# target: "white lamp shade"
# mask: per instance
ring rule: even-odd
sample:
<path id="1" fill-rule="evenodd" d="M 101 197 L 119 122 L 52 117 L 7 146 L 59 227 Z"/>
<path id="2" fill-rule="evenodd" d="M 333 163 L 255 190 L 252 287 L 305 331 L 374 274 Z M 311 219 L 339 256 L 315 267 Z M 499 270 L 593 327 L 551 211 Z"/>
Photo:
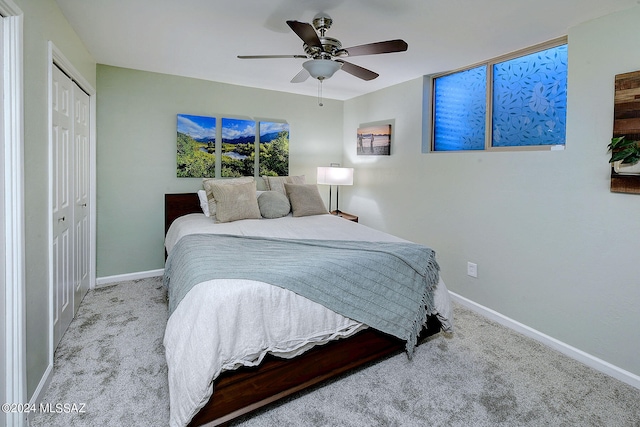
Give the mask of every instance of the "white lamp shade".
<path id="1" fill-rule="evenodd" d="M 303 68 L 305 68 L 313 78 L 317 79 L 322 80 L 332 77 L 334 73 L 342 67 L 341 63 L 330 60 L 324 59 L 316 59 L 307 61 L 302 64 Z"/>
<path id="2" fill-rule="evenodd" d="M 334 185 L 353 185 L 353 168 L 331 167 L 317 167 L 317 184 Z"/>

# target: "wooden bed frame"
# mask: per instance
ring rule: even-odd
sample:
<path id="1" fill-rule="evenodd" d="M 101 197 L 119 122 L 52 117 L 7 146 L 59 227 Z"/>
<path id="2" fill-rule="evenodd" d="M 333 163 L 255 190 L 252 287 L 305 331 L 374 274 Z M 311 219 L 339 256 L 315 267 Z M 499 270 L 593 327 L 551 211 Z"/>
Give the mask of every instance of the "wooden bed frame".
<path id="1" fill-rule="evenodd" d="M 369 328 L 349 337 L 318 346 L 292 359 L 283 359 L 268 355 L 259 366 L 225 372 L 215 380 L 213 396 L 192 420 L 188 426 L 199 426 L 205 424 L 212 426 L 227 425 L 231 420 L 283 398 L 364 365 L 404 351 L 405 343 L 391 336 Z M 202 213 L 197 193 L 182 193 L 180 194 L 165 194 L 165 234 L 171 224 L 176 218 L 191 213 Z M 430 316 L 427 323 L 420 336 L 419 341 L 440 331 L 441 325 L 436 316 Z"/>

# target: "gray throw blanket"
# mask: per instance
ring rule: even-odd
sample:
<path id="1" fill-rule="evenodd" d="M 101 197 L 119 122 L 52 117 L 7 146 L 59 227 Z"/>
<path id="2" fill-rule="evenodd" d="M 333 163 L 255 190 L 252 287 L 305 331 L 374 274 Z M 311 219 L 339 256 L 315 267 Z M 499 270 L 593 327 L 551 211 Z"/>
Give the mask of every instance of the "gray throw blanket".
<path id="1" fill-rule="evenodd" d="M 415 243 L 377 242 L 329 240 L 302 240 L 207 234 L 195 234 L 183 237 L 174 247 L 166 262 L 164 281 L 169 291 L 169 308 L 171 314 L 191 288 L 199 283 L 214 279 L 244 279 L 260 281 L 288 289 L 345 316 L 406 341 L 407 354 L 411 357 L 417 341 L 417 337 L 433 307 L 433 291 L 439 280 L 439 270 L 433 250 Z"/>

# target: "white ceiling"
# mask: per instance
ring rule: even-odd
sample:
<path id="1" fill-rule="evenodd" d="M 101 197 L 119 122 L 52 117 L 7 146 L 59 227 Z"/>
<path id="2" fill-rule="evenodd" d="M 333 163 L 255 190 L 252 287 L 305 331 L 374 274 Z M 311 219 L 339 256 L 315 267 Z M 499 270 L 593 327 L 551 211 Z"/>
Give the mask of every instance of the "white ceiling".
<path id="1" fill-rule="evenodd" d="M 318 12 L 327 12 L 335 21 L 326 35 L 339 39 L 345 47 L 398 38 L 404 39 L 409 47 L 407 52 L 346 58 L 350 62 L 380 73 L 379 78 L 366 82 L 340 70 L 323 84 L 323 97 L 344 100 L 429 74 L 459 68 L 567 34 L 569 28 L 579 23 L 640 4 L 640 0 L 271 0 L 56 0 L 62 11 L 97 62 L 102 64 L 197 78 L 240 85 L 317 96 L 318 82 L 310 78 L 304 83 L 293 84 L 289 82 L 301 69 L 302 59 L 239 60 L 235 55 L 303 54 L 302 41 L 285 24 L 286 19 L 310 22 Z"/>

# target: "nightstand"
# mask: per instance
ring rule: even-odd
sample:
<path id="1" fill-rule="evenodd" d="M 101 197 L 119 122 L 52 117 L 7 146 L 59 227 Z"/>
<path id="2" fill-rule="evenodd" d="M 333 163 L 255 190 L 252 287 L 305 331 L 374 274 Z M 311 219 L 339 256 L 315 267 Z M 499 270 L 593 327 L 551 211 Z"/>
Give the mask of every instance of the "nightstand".
<path id="1" fill-rule="evenodd" d="M 337 215 L 338 216 L 347 220 L 352 221 L 357 223 L 358 221 L 358 216 L 353 215 L 345 212 L 340 211 Z M 336 212 L 335 210 L 330 212 L 331 214 L 336 215 Z"/>

